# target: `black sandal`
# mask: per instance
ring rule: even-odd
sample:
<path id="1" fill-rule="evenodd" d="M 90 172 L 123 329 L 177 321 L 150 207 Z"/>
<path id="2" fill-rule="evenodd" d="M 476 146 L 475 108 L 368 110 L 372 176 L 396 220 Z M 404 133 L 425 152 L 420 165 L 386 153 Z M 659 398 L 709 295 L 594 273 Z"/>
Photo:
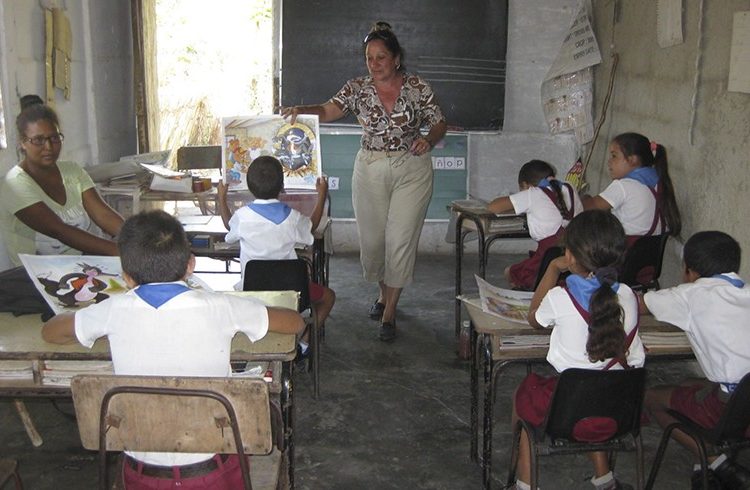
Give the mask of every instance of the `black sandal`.
<path id="1" fill-rule="evenodd" d="M 368 313 L 370 318 L 374 320 L 381 320 L 385 307 L 385 305 L 376 300 L 371 306 Z"/>

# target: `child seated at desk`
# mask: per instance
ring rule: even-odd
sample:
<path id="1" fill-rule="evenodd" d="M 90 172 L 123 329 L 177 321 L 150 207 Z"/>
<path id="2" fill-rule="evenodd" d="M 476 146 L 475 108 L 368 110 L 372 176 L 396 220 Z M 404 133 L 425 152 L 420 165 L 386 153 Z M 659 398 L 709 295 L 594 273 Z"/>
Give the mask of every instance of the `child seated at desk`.
<path id="1" fill-rule="evenodd" d="M 322 217 L 328 186 L 326 178 L 318 178 L 316 184 L 318 199 L 310 218 L 277 200 L 283 189 L 284 179 L 283 168 L 279 160 L 271 156 L 262 156 L 253 160 L 247 172 L 247 187 L 256 199 L 232 214 L 227 203 L 227 187 L 222 181 L 218 185 L 218 203 L 223 222 L 228 231 L 224 241 L 228 243 L 240 242 L 240 258 L 243 284 L 245 267 L 249 260 L 283 260 L 296 258 L 295 246 L 299 244 L 312 245 L 314 241 L 313 233 Z M 318 325 L 323 325 L 335 302 L 335 294 L 330 288 L 311 282 L 309 290 L 310 300 L 316 307 Z M 305 355 L 308 347 L 306 335 L 300 343 L 301 355 Z"/>
<path id="2" fill-rule="evenodd" d="M 543 258 L 546 250 L 557 244 L 564 228 L 571 219 L 583 210 L 581 201 L 577 193 L 570 184 L 555 180 L 555 170 L 549 163 L 539 160 L 531 160 L 521 167 L 518 177 L 519 192 L 508 196 L 498 197 L 489 203 L 488 210 L 498 214 L 512 211 L 518 214 L 526 213 L 530 237 L 537 242 L 537 249 L 531 253 L 530 257 L 505 269 L 505 277 L 513 288 L 532 290 Z"/>
<path id="3" fill-rule="evenodd" d="M 740 265 L 741 251 L 739 244 L 730 236 L 720 231 L 703 231 L 695 234 L 686 242 L 683 252 L 684 271 L 683 278 L 684 284 L 671 288 L 648 292 L 644 295 L 641 309 L 652 313 L 657 320 L 670 323 L 685 331 L 697 360 L 707 379 L 689 379 L 678 386 L 660 386 L 647 390 L 644 403 L 648 412 L 663 427 L 677 421 L 665 411 L 671 409 L 682 413 L 700 425 L 709 428 L 715 426 L 724 411 L 726 401 L 742 377 L 750 371 L 750 332 L 747 321 L 750 316 L 750 290 L 737 274 Z M 750 472 L 723 455 L 708 457 L 710 464 L 709 480 L 715 488 L 750 488 Z M 697 456 L 699 452 L 692 440 L 678 430 L 672 433 L 674 438 Z M 692 478 L 693 488 L 702 488 L 700 465 L 696 465 Z"/>
<path id="4" fill-rule="evenodd" d="M 644 348 L 637 333 L 638 307 L 636 296 L 628 286 L 617 282 L 617 268 L 624 256 L 626 245 L 625 235 L 620 221 L 608 212 L 595 210 L 584 212 L 572 219 L 564 233 L 565 254 L 551 262 L 532 298 L 529 315 L 529 322 L 533 328 L 553 328 L 547 358 L 548 362 L 559 372 L 569 368 L 578 368 L 602 370 L 642 366 L 645 358 Z M 536 426 L 543 424 L 558 377 L 545 378 L 533 373 L 526 377 L 516 390 L 513 406 L 513 428 L 520 418 Z M 593 452 L 588 454 L 594 465 L 595 476 L 590 480 L 597 490 L 612 490 L 622 487 L 610 471 L 607 454 L 603 452 Z M 517 472 L 516 490 L 529 490 L 530 472 L 530 449 L 528 436 L 524 430 L 521 435 Z M 560 273 L 570 271 L 565 287 L 556 287 Z"/>
<path id="5" fill-rule="evenodd" d="M 192 273 L 195 261 L 183 228 L 177 220 L 163 211 L 151 211 L 135 215 L 125 221 L 118 239 L 124 279 L 132 290 L 76 312 L 57 315 L 43 325 L 42 336 L 46 341 L 54 343 L 72 343 L 77 341 L 90 348 L 99 337 L 106 336 L 109 341 L 115 373 L 123 375 L 176 376 L 230 376 L 231 339 L 240 331 L 254 341 L 261 339 L 270 331 L 292 334 L 299 334 L 305 325 L 301 316 L 294 310 L 267 307 L 257 300 L 189 289 L 183 280 Z M 243 487 L 239 457 L 198 453 L 127 452 L 123 462 L 123 480 L 127 489 L 168 488 L 178 485 L 182 488 L 202 488 L 233 489 Z"/>

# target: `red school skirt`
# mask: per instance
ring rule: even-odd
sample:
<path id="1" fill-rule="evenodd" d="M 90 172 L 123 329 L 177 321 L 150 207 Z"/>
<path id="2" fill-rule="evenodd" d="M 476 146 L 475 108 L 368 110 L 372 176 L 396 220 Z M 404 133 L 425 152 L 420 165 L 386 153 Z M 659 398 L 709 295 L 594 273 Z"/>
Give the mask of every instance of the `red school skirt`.
<path id="1" fill-rule="evenodd" d="M 537 250 L 530 252 L 530 257 L 517 264 L 512 265 L 509 270 L 510 281 L 516 286 L 531 291 L 534 287 L 541 263 L 546 252 L 550 248 L 557 245 L 563 233 L 563 229 L 561 227 L 557 233 L 545 238 L 538 242 Z"/>

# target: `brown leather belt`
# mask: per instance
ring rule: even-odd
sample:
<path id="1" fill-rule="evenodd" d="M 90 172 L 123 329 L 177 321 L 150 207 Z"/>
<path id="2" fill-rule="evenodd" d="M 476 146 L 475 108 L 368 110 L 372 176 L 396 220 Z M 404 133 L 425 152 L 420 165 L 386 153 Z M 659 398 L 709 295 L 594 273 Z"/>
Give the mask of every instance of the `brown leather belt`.
<path id="1" fill-rule="evenodd" d="M 156 478 L 173 479 L 174 475 L 173 468 L 179 469 L 179 474 L 181 478 L 187 478 L 203 476 L 212 472 L 219 468 L 219 466 L 215 458 L 193 464 L 178 466 L 161 466 L 142 463 L 128 456 L 126 456 L 125 461 L 134 471 L 138 472 L 138 465 L 142 464 L 142 468 L 140 472 L 142 475 Z M 226 462 L 228 455 L 222 453 L 220 456 L 222 462 Z"/>

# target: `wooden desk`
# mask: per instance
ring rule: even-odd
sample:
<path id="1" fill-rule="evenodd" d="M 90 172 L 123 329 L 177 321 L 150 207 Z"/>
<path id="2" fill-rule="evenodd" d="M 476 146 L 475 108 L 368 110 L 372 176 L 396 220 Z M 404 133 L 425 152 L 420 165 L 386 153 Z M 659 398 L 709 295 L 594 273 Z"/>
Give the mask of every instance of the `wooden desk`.
<path id="1" fill-rule="evenodd" d="M 463 205 L 459 202 L 453 202 L 450 207 L 451 211 L 457 213 L 455 233 L 455 299 L 455 334 L 458 338 L 461 325 L 461 302 L 458 298 L 462 292 L 462 263 L 464 238 L 471 232 L 476 232 L 478 237 L 479 273 L 480 277 L 485 278 L 489 249 L 493 242 L 502 238 L 531 238 L 525 226 L 525 221 L 523 217 L 514 215 L 496 215 L 485 208 L 469 207 Z"/>
<path id="2" fill-rule="evenodd" d="M 483 476 L 483 488 L 490 489 L 492 476 L 492 445 L 494 396 L 497 380 L 507 366 L 520 363 L 525 364 L 529 373 L 533 363 L 546 363 L 548 346 L 538 346 L 526 348 L 502 348 L 501 337 L 506 336 L 550 335 L 552 329 L 536 329 L 489 315 L 481 315 L 481 308 L 464 299 L 471 318 L 471 336 L 470 379 L 471 401 L 470 429 L 471 433 L 470 456 L 472 461 L 476 461 L 478 456 L 479 422 L 479 371 L 483 373 L 482 451 L 481 464 Z M 694 355 L 690 347 L 670 347 L 662 345 L 649 344 L 646 336 L 642 335 L 641 339 L 646 349 L 646 362 L 693 359 Z M 677 327 L 656 321 L 652 316 L 641 316 L 640 332 L 644 334 L 656 332 L 682 332 Z"/>
<path id="3" fill-rule="evenodd" d="M 61 360 L 94 361 L 111 360 L 107 338 L 100 338 L 90 350 L 79 344 L 62 345 L 46 343 L 41 336 L 42 323 L 39 315 L 25 315 L 16 317 L 9 313 L 0 313 L 0 360 L 31 360 L 34 376 L 33 381 L 0 379 L 0 398 L 16 399 L 16 407 L 28 434 L 36 446 L 41 445 L 42 440 L 35 428 L 33 422 L 20 399 L 27 398 L 71 398 L 70 388 L 65 386 L 52 386 L 42 384 L 42 370 L 46 360 Z M 231 361 L 268 361 L 280 363 L 282 367 L 275 392 L 279 394 L 283 418 L 285 439 L 289 453 L 289 477 L 293 479 L 294 446 L 292 373 L 297 343 L 296 336 L 271 332 L 256 342 L 252 342 L 243 334 L 236 335 L 232 342 Z M 281 302 L 271 300 L 266 302 L 282 306 L 287 306 L 285 297 Z M 260 296 L 265 300 L 264 292 L 260 292 Z M 271 296 L 278 297 L 278 293 L 274 292 Z"/>

